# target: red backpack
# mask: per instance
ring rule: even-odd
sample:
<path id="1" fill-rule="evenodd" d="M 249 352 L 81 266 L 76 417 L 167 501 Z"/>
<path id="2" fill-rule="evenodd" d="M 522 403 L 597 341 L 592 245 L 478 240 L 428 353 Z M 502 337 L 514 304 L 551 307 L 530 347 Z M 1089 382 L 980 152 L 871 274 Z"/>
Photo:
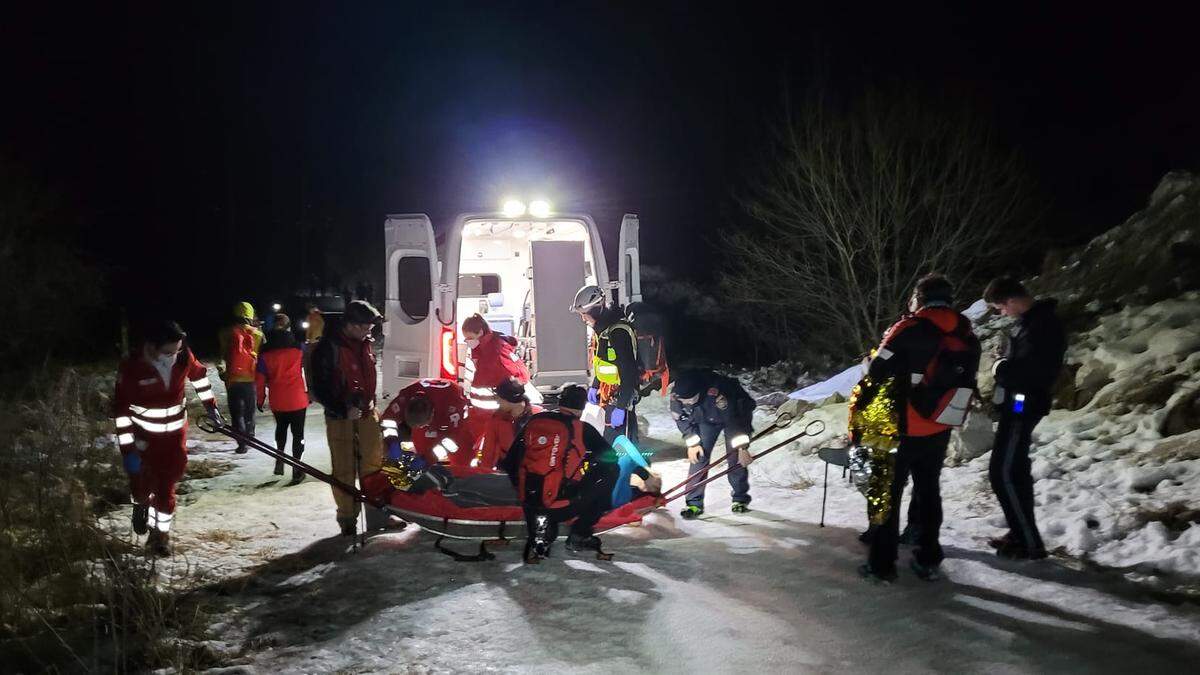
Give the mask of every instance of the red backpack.
<path id="1" fill-rule="evenodd" d="M 530 418 L 521 431 L 507 458 L 516 465 L 518 494 L 524 499 L 527 483 L 532 476 L 541 477 L 541 507 L 556 508 L 568 505 L 569 501 L 559 498 L 559 493 L 564 484 L 578 481 L 583 477 L 586 452 L 583 443 L 583 430 L 581 420 L 556 413 L 540 413 Z"/>
<path id="2" fill-rule="evenodd" d="M 931 320 L 917 317 L 925 326 L 940 335 L 937 349 L 926 367 L 922 381 L 912 387 L 909 394 L 909 402 L 918 414 L 930 421 L 949 427 L 959 427 L 965 423 L 970 404 L 977 391 L 977 376 L 982 350 L 980 341 L 973 332 L 969 321 L 961 318 L 952 332 L 945 332 Z"/>

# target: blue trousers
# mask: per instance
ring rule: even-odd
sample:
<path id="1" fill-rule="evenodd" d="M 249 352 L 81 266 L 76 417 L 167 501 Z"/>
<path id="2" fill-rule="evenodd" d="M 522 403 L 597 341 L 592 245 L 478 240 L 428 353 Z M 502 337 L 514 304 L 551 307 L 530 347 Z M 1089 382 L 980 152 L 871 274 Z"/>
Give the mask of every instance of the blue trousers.
<path id="1" fill-rule="evenodd" d="M 703 453 L 700 463 L 689 465 L 689 478 L 686 505 L 703 507 L 706 485 L 692 487 L 706 478 L 708 474 L 704 467 L 710 460 L 718 436 L 725 428 L 721 425 L 701 424 L 699 428 L 700 443 Z M 726 475 L 731 487 L 732 500 L 736 502 L 750 503 L 748 469 L 740 466 Z M 725 434 L 725 444 L 728 455 L 725 461 L 729 467 L 737 463 L 737 453 L 730 444 L 730 436 Z"/>

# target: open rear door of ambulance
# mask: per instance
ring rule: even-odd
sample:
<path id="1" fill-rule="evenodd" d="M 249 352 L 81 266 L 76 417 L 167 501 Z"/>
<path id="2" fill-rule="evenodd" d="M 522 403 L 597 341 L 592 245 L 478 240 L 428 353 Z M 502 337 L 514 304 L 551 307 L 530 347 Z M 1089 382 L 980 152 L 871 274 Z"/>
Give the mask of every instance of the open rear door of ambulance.
<path id="1" fill-rule="evenodd" d="M 639 230 L 639 217 L 635 214 L 625 214 L 622 221 L 619 240 L 618 259 L 618 279 L 619 283 L 618 300 L 623 306 L 642 301 L 640 281 Z"/>
<path id="2" fill-rule="evenodd" d="M 383 378 L 381 392 L 389 397 L 418 378 L 444 376 L 447 369 L 452 379 L 457 376 L 457 359 L 454 353 L 454 335 L 453 324 L 446 330 L 437 319 L 438 264 L 433 229 L 430 219 L 424 214 L 388 215 L 385 225 L 387 295 L 385 308 Z M 442 333 L 449 334 L 450 358 L 443 358 L 441 343 L 446 340 Z"/>

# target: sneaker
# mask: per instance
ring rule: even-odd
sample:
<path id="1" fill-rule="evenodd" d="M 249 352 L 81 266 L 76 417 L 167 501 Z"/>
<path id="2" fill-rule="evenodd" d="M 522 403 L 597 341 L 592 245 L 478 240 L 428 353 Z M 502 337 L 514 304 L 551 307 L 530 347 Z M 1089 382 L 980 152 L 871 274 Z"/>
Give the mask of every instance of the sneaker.
<path id="1" fill-rule="evenodd" d="M 274 471 L 274 475 L 284 475 L 285 464 L 282 460 L 277 460 L 275 464 Z"/>
<path id="2" fill-rule="evenodd" d="M 169 557 L 171 554 L 171 550 L 169 538 L 169 534 L 156 529 L 150 531 L 146 543 L 147 550 L 153 555 L 160 557 Z"/>
<path id="3" fill-rule="evenodd" d="M 910 562 L 910 567 L 917 576 L 922 580 L 931 582 L 940 580 L 942 577 L 939 565 L 925 565 L 921 563 L 914 558 Z"/>
<path id="4" fill-rule="evenodd" d="M 146 534 L 148 530 L 148 505 L 135 504 L 133 508 L 132 519 L 132 527 L 134 532 L 139 535 Z"/>
<path id="5" fill-rule="evenodd" d="M 601 541 L 599 537 L 593 535 L 587 536 L 572 534 L 568 536 L 565 546 L 568 550 L 574 552 L 597 551 L 601 551 Z"/>
<path id="6" fill-rule="evenodd" d="M 693 505 L 689 505 L 680 512 L 680 516 L 685 520 L 694 520 L 699 518 L 704 512 L 703 507 Z"/>
<path id="7" fill-rule="evenodd" d="M 340 528 L 341 535 L 346 536 L 355 536 L 357 533 L 357 518 L 338 518 L 338 524 Z"/>
<path id="8" fill-rule="evenodd" d="M 858 567 L 859 574 L 865 579 L 876 584 L 890 584 L 897 579 L 897 574 L 894 569 L 889 572 L 882 573 L 874 570 L 869 563 L 864 563 Z"/>
<path id="9" fill-rule="evenodd" d="M 732 505 L 731 509 L 733 513 L 740 514 L 748 513 L 750 510 L 747 502 L 738 502 L 734 501 Z"/>

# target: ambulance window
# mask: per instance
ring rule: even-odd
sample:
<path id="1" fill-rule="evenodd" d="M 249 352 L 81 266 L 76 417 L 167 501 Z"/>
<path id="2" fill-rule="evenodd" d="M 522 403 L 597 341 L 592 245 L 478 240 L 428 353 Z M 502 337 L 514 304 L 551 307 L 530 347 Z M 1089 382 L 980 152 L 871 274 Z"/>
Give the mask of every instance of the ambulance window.
<path id="1" fill-rule="evenodd" d="M 458 293 L 459 298 L 486 298 L 489 293 L 501 293 L 501 284 L 499 275 L 493 274 L 464 274 L 459 276 Z"/>
<path id="2" fill-rule="evenodd" d="M 398 263 L 397 276 L 400 306 L 405 318 L 415 324 L 427 318 L 432 297 L 430 262 L 428 258 L 417 256 L 408 256 L 400 259 Z"/>

